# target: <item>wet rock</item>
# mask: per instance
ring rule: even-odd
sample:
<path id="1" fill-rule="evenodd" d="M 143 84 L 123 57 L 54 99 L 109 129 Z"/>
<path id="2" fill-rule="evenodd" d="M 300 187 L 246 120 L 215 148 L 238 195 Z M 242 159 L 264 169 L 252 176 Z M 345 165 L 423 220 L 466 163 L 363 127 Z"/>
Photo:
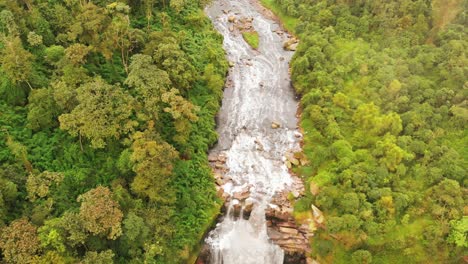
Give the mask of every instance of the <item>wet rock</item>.
<path id="1" fill-rule="evenodd" d="M 268 235 L 270 239 L 275 241 L 278 240 L 285 238 L 284 237 L 284 235 L 275 229 L 271 228 L 268 228 L 267 231 Z"/>
<path id="2" fill-rule="evenodd" d="M 237 22 L 236 21 L 236 17 L 234 16 L 229 16 L 228 18 L 228 22 L 233 23 Z"/>
<path id="3" fill-rule="evenodd" d="M 234 214 L 238 215 L 240 213 L 241 209 L 241 207 L 242 207 L 240 202 L 238 201 L 240 200 L 234 199 L 232 202 L 232 208 L 234 212 Z"/>
<path id="4" fill-rule="evenodd" d="M 222 198 L 224 195 L 224 189 L 222 187 L 218 186 L 216 186 L 217 192 L 217 197 Z"/>
<path id="5" fill-rule="evenodd" d="M 298 46 L 298 43 L 295 43 L 290 45 L 285 49 L 291 51 L 296 51 Z"/>
<path id="6" fill-rule="evenodd" d="M 218 161 L 222 163 L 226 163 L 227 159 L 226 155 L 224 154 L 219 154 L 218 157 Z"/>
<path id="7" fill-rule="evenodd" d="M 279 231 L 282 233 L 284 233 L 292 235 L 296 235 L 298 234 L 298 230 L 294 228 L 280 227 L 279 226 Z"/>
<path id="8" fill-rule="evenodd" d="M 221 163 L 217 163 L 213 166 L 215 166 L 215 170 L 216 169 L 224 171 L 227 171 L 227 167 L 223 164 Z"/>
<path id="9" fill-rule="evenodd" d="M 234 26 L 231 25 L 229 28 L 229 31 L 232 32 L 234 31 Z"/>
<path id="10" fill-rule="evenodd" d="M 279 227 L 285 227 L 294 228 L 297 226 L 293 223 L 289 222 L 280 222 L 275 225 Z"/>
<path id="11" fill-rule="evenodd" d="M 292 38 L 290 39 L 283 44 L 283 48 L 286 50 L 291 51 L 295 51 L 297 48 L 298 44 L 298 40 L 296 38 Z"/>
<path id="12" fill-rule="evenodd" d="M 244 210 L 246 213 L 250 213 L 252 211 L 254 204 L 254 200 L 250 197 L 246 199 L 244 203 Z"/>
<path id="13" fill-rule="evenodd" d="M 281 220 L 287 221 L 288 220 L 291 218 L 292 218 L 292 209 L 288 208 L 284 208 L 279 211 L 275 211 L 275 217 Z"/>
<path id="14" fill-rule="evenodd" d="M 217 185 L 221 186 L 224 185 L 225 182 L 224 181 L 222 178 L 216 178 L 215 180 Z"/>
<path id="15" fill-rule="evenodd" d="M 245 61 L 245 65 L 250 66 L 254 65 L 253 64 L 251 61 L 247 61 L 246 63 Z"/>
<path id="16" fill-rule="evenodd" d="M 299 132 L 295 131 L 294 134 L 295 137 L 297 138 L 301 138 L 302 136 L 303 135 Z"/>
<path id="17" fill-rule="evenodd" d="M 262 143 L 258 140 L 254 140 L 254 141 L 256 145 L 256 149 L 260 151 L 264 151 L 264 147 Z"/>
<path id="18" fill-rule="evenodd" d="M 249 198 L 250 194 L 249 190 L 243 190 L 239 192 L 235 192 L 233 195 L 233 198 L 238 200 L 241 201 L 245 200 L 245 199 Z"/>
<path id="19" fill-rule="evenodd" d="M 223 10 L 224 15 L 225 14 L 227 14 L 231 11 L 229 10 L 225 10 L 227 9 Z"/>
<path id="20" fill-rule="evenodd" d="M 324 218 L 323 214 L 317 207 L 312 204 L 311 207 L 313 215 L 315 222 L 319 223 L 317 224 L 322 224 L 324 222 Z"/>
<path id="21" fill-rule="evenodd" d="M 218 154 L 214 153 L 210 153 L 208 156 L 208 161 L 210 162 L 214 162 L 218 161 Z"/>
<path id="22" fill-rule="evenodd" d="M 284 57 L 280 57 L 279 59 L 280 61 L 284 61 L 286 59 Z"/>
<path id="23" fill-rule="evenodd" d="M 274 32 L 279 35 L 280 35 L 280 36 L 284 34 L 284 31 L 278 29 L 273 31 Z"/>
<path id="24" fill-rule="evenodd" d="M 271 128 L 276 129 L 280 128 L 281 126 L 281 124 L 277 122 L 272 122 L 271 127 Z"/>
<path id="25" fill-rule="evenodd" d="M 294 190 L 290 193 L 292 194 L 294 198 L 299 198 L 300 196 L 300 195 L 299 191 L 295 190 Z"/>

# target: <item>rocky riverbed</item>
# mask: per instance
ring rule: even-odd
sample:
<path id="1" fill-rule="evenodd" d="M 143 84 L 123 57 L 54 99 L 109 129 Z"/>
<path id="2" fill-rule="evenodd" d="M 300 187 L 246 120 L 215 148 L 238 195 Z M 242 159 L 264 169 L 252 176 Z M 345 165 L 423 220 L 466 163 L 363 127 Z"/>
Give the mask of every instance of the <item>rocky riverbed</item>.
<path id="1" fill-rule="evenodd" d="M 257 264 L 306 263 L 306 255 L 308 251 L 308 239 L 312 220 L 295 223 L 293 216 L 292 202 L 303 195 L 304 187 L 300 179 L 290 173 L 291 167 L 304 162 L 296 153 L 300 152 L 301 134 L 297 126 L 298 120 L 297 112 L 298 103 L 289 79 L 289 62 L 298 43 L 295 38 L 283 30 L 273 15 L 254 1 L 244 0 L 217 0 L 205 10 L 217 29 L 224 36 L 224 47 L 231 66 L 225 88 L 222 106 L 217 119 L 219 138 L 218 143 L 211 151 L 209 157 L 215 176 L 219 196 L 225 201 L 224 214 L 207 238 L 205 248 L 199 259 L 199 263 L 225 264 Z M 253 47 L 246 43 L 242 35 L 245 32 L 258 32 L 259 46 Z"/>

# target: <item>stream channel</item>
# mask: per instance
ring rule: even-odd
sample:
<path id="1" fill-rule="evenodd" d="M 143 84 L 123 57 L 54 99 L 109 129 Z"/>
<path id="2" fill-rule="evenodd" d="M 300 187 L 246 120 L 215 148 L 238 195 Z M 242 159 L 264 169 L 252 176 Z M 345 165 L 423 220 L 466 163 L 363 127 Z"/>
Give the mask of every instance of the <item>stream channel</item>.
<path id="1" fill-rule="evenodd" d="M 279 246 L 274 244 L 268 237 L 265 213 L 268 207 L 276 206 L 271 202 L 274 195 L 292 184 L 292 178 L 285 163 L 285 152 L 300 150 L 296 113 L 298 104 L 290 83 L 289 64 L 293 52 L 283 50 L 283 44 L 290 37 L 277 22 L 265 16 L 257 2 L 250 0 L 215 0 L 205 11 L 212 21 L 215 27 L 224 37 L 224 48 L 232 67 L 229 72 L 221 108 L 217 118 L 219 138 L 217 145 L 210 151 L 210 155 L 223 155 L 227 171 L 222 175 L 226 182 L 222 186 L 227 197 L 226 212 L 214 229 L 209 233 L 205 241 L 210 250 L 209 264 L 282 264 L 284 260 L 284 252 Z M 242 33 L 246 25 L 259 33 L 259 47 L 255 51 L 243 38 Z M 250 215 L 245 217 L 242 212 L 248 202 L 251 207 Z M 248 191 L 247 199 L 236 199 L 236 194 Z M 234 212 L 236 205 L 242 211 L 239 215 Z"/>

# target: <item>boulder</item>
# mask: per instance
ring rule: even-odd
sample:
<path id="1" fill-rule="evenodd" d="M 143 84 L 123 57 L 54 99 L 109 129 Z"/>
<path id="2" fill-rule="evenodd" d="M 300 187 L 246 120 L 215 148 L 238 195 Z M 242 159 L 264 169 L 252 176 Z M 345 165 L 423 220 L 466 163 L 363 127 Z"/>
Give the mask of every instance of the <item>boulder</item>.
<path id="1" fill-rule="evenodd" d="M 291 51 L 295 51 L 297 48 L 298 44 L 298 40 L 296 38 L 292 38 L 290 39 L 283 44 L 283 48 L 286 50 Z"/>
<path id="2" fill-rule="evenodd" d="M 222 163 L 216 163 L 215 166 L 216 169 L 226 171 L 227 169 L 227 167 Z"/>
<path id="3" fill-rule="evenodd" d="M 233 23 L 237 22 L 236 21 L 236 17 L 232 15 L 228 17 L 228 22 Z"/>
<path id="4" fill-rule="evenodd" d="M 290 45 L 287 47 L 287 50 L 292 51 L 296 51 L 297 49 L 298 43 L 294 43 Z"/>
<path id="5" fill-rule="evenodd" d="M 218 157 L 218 161 L 220 161 L 222 163 L 226 163 L 227 159 L 226 155 L 224 154 L 219 154 Z"/>
<path id="6" fill-rule="evenodd" d="M 264 147 L 262 143 L 258 140 L 254 140 L 254 141 L 256 145 L 256 149 L 260 151 L 264 151 Z"/>
<path id="7" fill-rule="evenodd" d="M 249 198 L 250 194 L 250 193 L 247 189 L 247 191 L 242 190 L 244 191 L 236 192 L 233 194 L 233 198 L 238 200 L 241 201 L 245 200 L 245 199 Z"/>
<path id="8" fill-rule="evenodd" d="M 282 234 L 283 233 L 291 235 L 296 235 L 298 234 L 298 230 L 294 228 L 280 227 L 279 226 L 279 230 Z"/>
<path id="9" fill-rule="evenodd" d="M 249 198 L 246 199 L 244 203 L 244 212 L 250 213 L 252 211 L 254 204 L 254 199 L 253 199 L 249 197 Z"/>
<path id="10" fill-rule="evenodd" d="M 210 153 L 208 156 L 208 161 L 210 162 L 214 162 L 218 161 L 218 155 L 215 153 Z"/>
<path id="11" fill-rule="evenodd" d="M 316 223 L 321 224 L 324 222 L 324 218 L 323 214 L 317 207 L 312 204 L 311 207 L 314 219 Z"/>
<path id="12" fill-rule="evenodd" d="M 241 209 L 241 205 L 239 201 L 240 200 L 234 199 L 232 202 L 232 208 L 235 215 L 236 213 L 236 215 L 240 213 Z"/>
<path id="13" fill-rule="evenodd" d="M 273 129 L 277 129 L 281 127 L 281 124 L 277 122 L 273 121 L 275 122 L 272 122 L 271 126 Z"/>

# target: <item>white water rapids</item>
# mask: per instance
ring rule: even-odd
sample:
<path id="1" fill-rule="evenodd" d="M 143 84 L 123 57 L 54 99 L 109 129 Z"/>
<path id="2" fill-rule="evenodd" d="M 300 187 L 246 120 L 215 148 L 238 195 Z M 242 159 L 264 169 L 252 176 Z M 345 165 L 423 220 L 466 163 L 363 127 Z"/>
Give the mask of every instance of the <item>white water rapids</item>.
<path id="1" fill-rule="evenodd" d="M 284 156 L 287 151 L 299 150 L 299 142 L 295 136 L 297 123 L 296 112 L 298 106 L 289 80 L 288 65 L 293 52 L 283 51 L 283 44 L 287 39 L 287 34 L 273 32 L 281 29 L 277 23 L 264 17 L 259 11 L 259 6 L 248 0 L 216 0 L 206 10 L 216 28 L 224 37 L 224 46 L 228 58 L 234 65 L 230 70 L 228 78 L 231 85 L 227 85 L 218 119 L 218 132 L 220 137 L 217 145 L 211 153 L 222 153 L 226 158 L 226 165 L 229 170 L 223 177 L 233 179 L 223 186 L 224 190 L 231 195 L 246 189 L 250 189 L 250 196 L 248 200 L 254 204 L 252 212 L 248 220 L 234 216 L 233 207 L 241 202 L 231 198 L 226 215 L 210 234 L 206 240 L 211 249 L 210 263 L 215 264 L 283 264 L 284 252 L 280 247 L 272 243 L 268 237 L 265 215 L 265 211 L 268 206 L 276 206 L 269 203 L 274 195 L 292 183 L 292 179 L 284 162 Z M 238 20 L 245 18 L 253 18 L 252 24 L 261 39 L 258 51 L 252 49 L 244 40 L 241 34 L 228 19 L 233 16 Z M 272 122 L 280 124 L 280 128 L 272 129 Z"/>

